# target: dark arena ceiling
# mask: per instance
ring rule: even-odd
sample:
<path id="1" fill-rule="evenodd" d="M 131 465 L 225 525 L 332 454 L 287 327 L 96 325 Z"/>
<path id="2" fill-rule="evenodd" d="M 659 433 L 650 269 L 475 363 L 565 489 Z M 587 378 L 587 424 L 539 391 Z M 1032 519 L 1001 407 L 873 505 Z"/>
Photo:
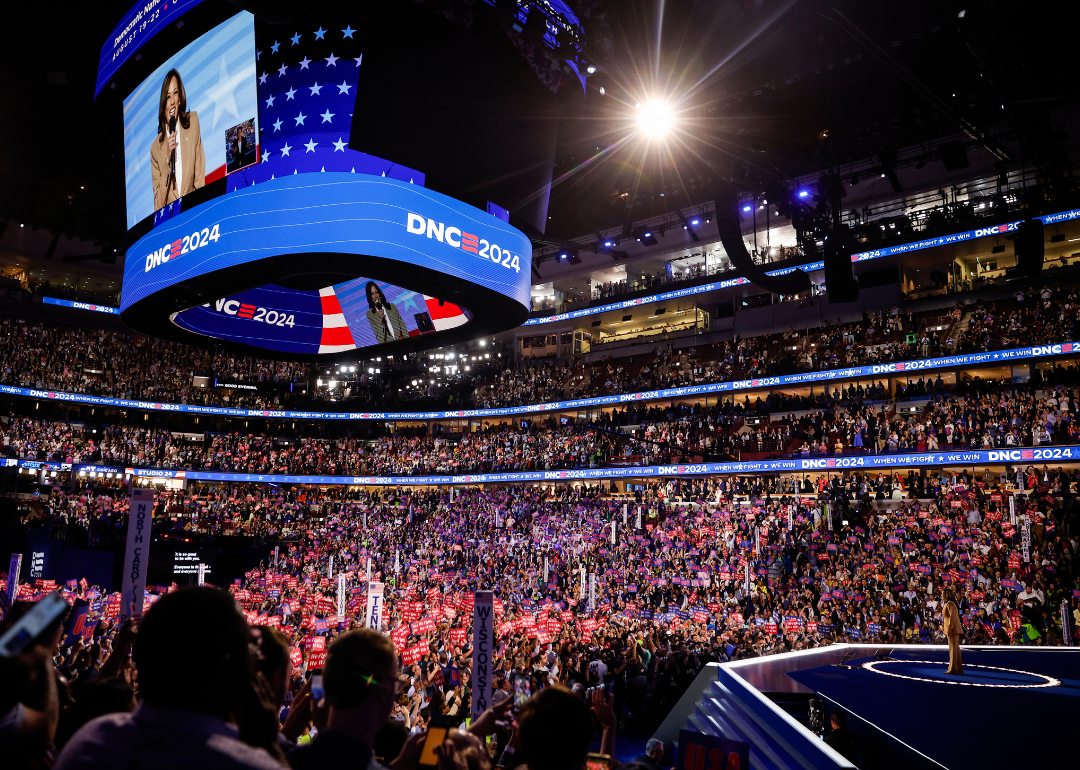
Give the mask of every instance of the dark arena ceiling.
<path id="1" fill-rule="evenodd" d="M 371 152 L 425 171 L 429 187 L 470 200 L 494 200 L 517 214 L 537 240 L 575 237 L 712 199 L 717 180 L 730 180 L 740 188 L 767 190 L 801 175 L 872 157 L 886 163 L 902 148 L 924 145 L 929 158 L 943 138 L 957 135 L 1052 177 L 1068 169 L 1072 115 L 1077 93 L 1068 44 L 1053 41 L 1053 31 L 1066 20 L 1020 2 L 804 0 L 589 0 L 570 4 L 584 25 L 587 63 L 597 66 L 585 89 L 571 75 L 555 89 L 544 83 L 501 28 L 497 12 L 478 1 L 352 3 L 378 36 L 378 43 L 401 54 L 379 74 L 377 106 L 382 130 L 371 132 Z M 9 13 L 10 31 L 0 57 L 0 216 L 112 244 L 124 244 L 121 117 L 94 104 L 94 79 L 101 46 L 132 1 L 56 5 L 28 3 Z M 634 132 L 635 104 L 660 97 L 674 105 L 679 127 L 666 143 L 647 142 Z M 241 2 L 245 8 L 280 10 L 281 3 Z M 549 204 L 543 212 L 547 175 L 552 179 Z"/>

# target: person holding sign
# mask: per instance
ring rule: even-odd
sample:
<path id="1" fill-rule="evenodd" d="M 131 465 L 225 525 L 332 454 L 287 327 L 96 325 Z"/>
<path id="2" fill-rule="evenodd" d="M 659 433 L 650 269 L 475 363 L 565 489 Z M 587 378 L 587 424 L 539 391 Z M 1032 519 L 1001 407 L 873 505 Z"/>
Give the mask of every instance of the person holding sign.
<path id="1" fill-rule="evenodd" d="M 960 644 L 959 640 L 963 630 L 958 609 L 953 591 L 949 588 L 944 588 L 942 592 L 942 606 L 943 632 L 947 638 L 949 649 L 949 667 L 945 673 L 955 675 L 963 675 Z"/>

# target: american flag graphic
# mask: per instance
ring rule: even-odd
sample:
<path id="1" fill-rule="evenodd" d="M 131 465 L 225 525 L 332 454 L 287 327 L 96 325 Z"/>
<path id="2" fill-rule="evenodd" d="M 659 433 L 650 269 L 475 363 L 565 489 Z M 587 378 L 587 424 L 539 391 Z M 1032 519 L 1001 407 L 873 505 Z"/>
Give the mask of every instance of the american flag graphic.
<path id="1" fill-rule="evenodd" d="M 363 57 L 360 32 L 350 24 L 326 24 L 314 29 L 297 27 L 291 36 L 280 26 L 270 27 L 259 24 L 256 28 L 258 87 L 260 119 L 259 163 L 232 174 L 227 179 L 227 191 L 232 191 L 286 175 L 324 171 L 372 174 L 424 185 L 425 179 L 422 173 L 349 147 L 352 118 L 357 104 L 359 75 Z"/>

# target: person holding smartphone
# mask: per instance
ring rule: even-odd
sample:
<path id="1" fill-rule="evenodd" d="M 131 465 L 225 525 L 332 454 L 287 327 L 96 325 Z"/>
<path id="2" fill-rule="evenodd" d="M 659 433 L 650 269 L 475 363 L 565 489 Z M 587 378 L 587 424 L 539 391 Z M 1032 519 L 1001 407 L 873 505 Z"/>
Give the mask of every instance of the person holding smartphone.
<path id="1" fill-rule="evenodd" d="M 0 626 L 0 637 L 14 638 L 20 636 L 17 625 L 35 632 L 25 643 L 10 648 L 11 654 L 0 658 L 0 756 L 5 764 L 10 762 L 12 766 L 44 760 L 56 735 L 59 713 L 59 701 L 53 657 L 59 646 L 63 629 L 63 619 L 68 607 L 67 602 L 59 601 L 51 615 L 45 615 L 49 610 L 46 599 L 37 603 L 15 602 Z M 34 611 L 41 619 L 36 622 L 30 616 Z"/>

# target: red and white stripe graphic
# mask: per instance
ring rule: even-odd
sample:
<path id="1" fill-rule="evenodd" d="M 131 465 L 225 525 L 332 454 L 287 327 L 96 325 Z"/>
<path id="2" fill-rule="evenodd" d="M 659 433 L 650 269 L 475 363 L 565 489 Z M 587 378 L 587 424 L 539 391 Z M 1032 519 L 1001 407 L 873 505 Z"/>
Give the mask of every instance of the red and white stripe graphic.
<path id="1" fill-rule="evenodd" d="M 320 289 L 323 325 L 319 350 L 319 354 L 340 352 L 353 349 L 356 345 L 341 308 L 333 286 Z"/>
<path id="2" fill-rule="evenodd" d="M 441 303 L 437 298 L 425 297 L 427 308 L 436 331 L 442 331 L 464 325 L 468 320 L 466 314 L 456 305 L 446 302 Z"/>

